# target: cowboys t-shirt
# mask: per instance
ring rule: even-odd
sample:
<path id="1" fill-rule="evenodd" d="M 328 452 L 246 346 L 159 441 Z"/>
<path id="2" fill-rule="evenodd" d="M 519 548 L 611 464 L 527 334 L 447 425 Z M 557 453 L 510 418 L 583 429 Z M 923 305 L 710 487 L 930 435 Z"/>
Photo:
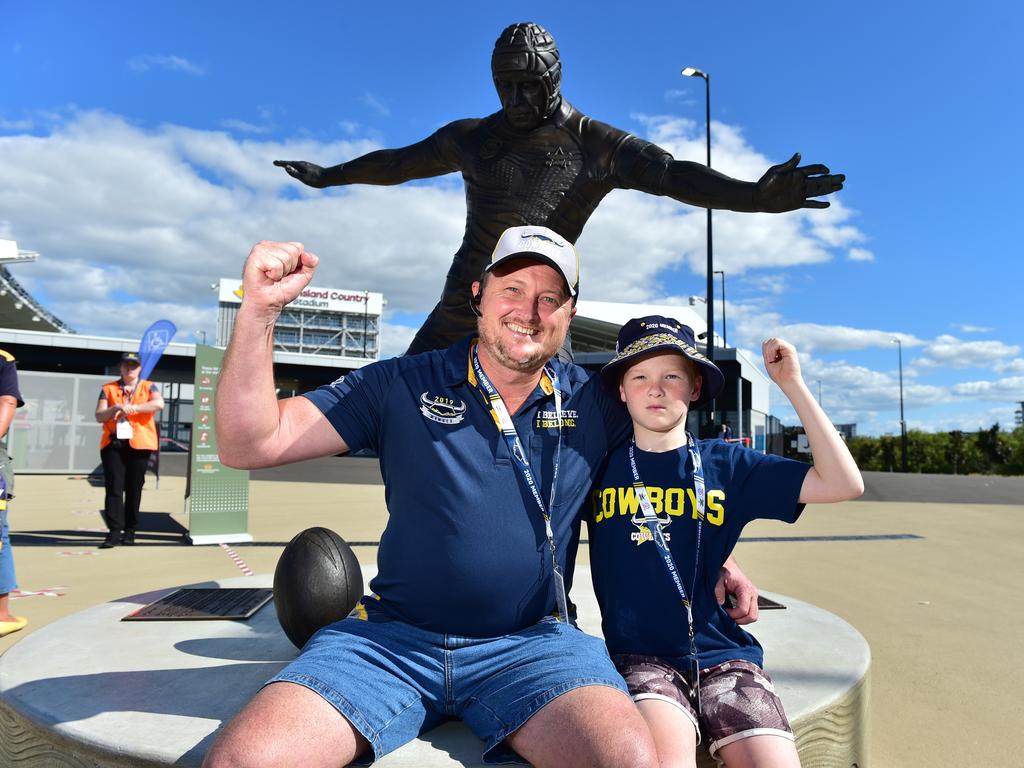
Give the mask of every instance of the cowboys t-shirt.
<path id="1" fill-rule="evenodd" d="M 795 522 L 803 507 L 797 502 L 809 464 L 762 453 L 718 440 L 698 441 L 706 487 L 706 520 L 698 527 L 692 464 L 687 446 L 660 454 L 634 449 L 637 466 L 694 609 L 694 628 L 700 666 L 706 668 L 734 658 L 762 665 L 763 655 L 760 645 L 718 606 L 714 591 L 720 568 L 731 552 L 746 522 L 760 518 Z M 583 513 L 588 525 L 593 582 L 603 619 L 603 631 L 609 652 L 653 655 L 679 660 L 691 654 L 685 608 L 657 547 L 647 529 L 635 490 L 626 444 L 609 455 Z"/>

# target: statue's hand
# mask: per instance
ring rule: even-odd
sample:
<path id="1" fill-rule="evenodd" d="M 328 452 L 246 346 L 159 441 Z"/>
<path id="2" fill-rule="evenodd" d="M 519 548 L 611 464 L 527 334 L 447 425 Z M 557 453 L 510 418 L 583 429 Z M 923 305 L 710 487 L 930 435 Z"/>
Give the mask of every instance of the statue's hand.
<path id="1" fill-rule="evenodd" d="M 769 168 L 757 183 L 754 194 L 754 204 L 758 211 L 778 213 L 803 208 L 827 208 L 831 204 L 827 201 L 809 199 L 833 193 L 843 188 L 844 174 L 830 174 L 827 166 L 820 164 L 797 167 L 801 156 L 797 152 L 789 161 Z"/>
<path id="2" fill-rule="evenodd" d="M 324 168 L 315 164 L 304 161 L 292 161 L 274 160 L 273 165 L 279 167 L 284 168 L 289 175 L 309 186 L 317 188 L 323 188 L 328 185 L 323 182 Z"/>

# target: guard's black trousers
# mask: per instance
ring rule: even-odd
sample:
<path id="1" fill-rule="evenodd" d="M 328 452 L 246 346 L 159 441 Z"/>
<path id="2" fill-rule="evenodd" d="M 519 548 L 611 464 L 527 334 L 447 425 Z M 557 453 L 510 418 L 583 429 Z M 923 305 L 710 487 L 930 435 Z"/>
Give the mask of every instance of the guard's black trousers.
<path id="1" fill-rule="evenodd" d="M 132 448 L 127 441 L 114 440 L 100 451 L 104 474 L 105 490 L 104 521 L 111 532 L 120 532 L 126 530 L 134 531 L 137 526 L 143 485 L 148 461 L 151 451 Z"/>

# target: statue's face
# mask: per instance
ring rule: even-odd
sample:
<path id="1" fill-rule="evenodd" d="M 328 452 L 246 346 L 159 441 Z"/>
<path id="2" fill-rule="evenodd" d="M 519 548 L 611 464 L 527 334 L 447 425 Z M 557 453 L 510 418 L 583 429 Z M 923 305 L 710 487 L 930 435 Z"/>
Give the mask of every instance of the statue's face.
<path id="1" fill-rule="evenodd" d="M 545 117 L 545 108 L 548 97 L 542 78 L 528 73 L 504 72 L 495 74 L 494 80 L 496 89 L 502 105 L 504 118 L 511 127 L 517 130 L 530 130 L 539 126 Z"/>

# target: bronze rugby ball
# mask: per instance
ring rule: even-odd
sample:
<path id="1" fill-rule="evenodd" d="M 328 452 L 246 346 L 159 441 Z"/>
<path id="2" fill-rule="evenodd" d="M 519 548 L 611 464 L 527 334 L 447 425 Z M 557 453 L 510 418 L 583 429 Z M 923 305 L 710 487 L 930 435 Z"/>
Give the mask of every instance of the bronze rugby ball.
<path id="1" fill-rule="evenodd" d="M 280 625 L 291 642 L 300 649 L 321 628 L 346 617 L 352 610 L 363 594 L 363 579 L 359 563 L 352 549 L 344 539 L 336 533 L 323 527 L 314 527 L 298 533 L 284 549 L 275 570 L 273 586 L 275 606 Z"/>

